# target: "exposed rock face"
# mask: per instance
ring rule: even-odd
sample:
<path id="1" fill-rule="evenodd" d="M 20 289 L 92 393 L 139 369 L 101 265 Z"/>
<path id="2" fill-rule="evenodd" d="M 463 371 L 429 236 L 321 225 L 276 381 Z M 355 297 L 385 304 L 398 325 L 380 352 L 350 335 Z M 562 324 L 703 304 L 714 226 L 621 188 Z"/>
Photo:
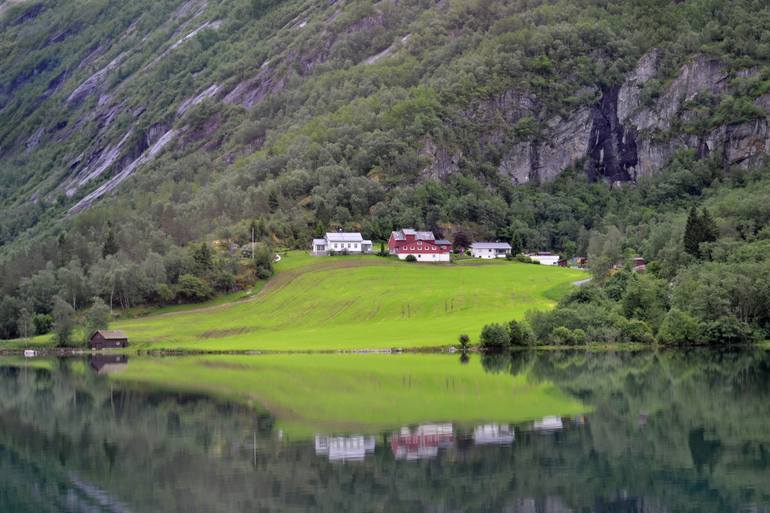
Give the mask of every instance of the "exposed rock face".
<path id="1" fill-rule="evenodd" d="M 565 169 L 573 167 L 586 156 L 592 128 L 592 112 L 588 109 L 580 109 L 567 118 L 556 117 L 546 122 L 546 130 L 549 137 L 535 139 L 513 145 L 510 152 L 505 155 L 500 164 L 499 171 L 510 178 L 514 184 L 522 184 L 530 182 L 537 183 L 547 182 L 552 180 Z"/>
<path id="2" fill-rule="evenodd" d="M 703 95 L 718 100 L 730 91 L 730 74 L 723 62 L 704 56 L 697 56 L 684 66 L 676 77 L 655 100 L 643 104 L 643 88 L 659 73 L 660 57 L 659 51 L 652 51 L 641 58 L 637 66 L 622 85 L 603 88 L 599 101 L 590 108 L 581 108 L 566 118 L 559 117 L 544 121 L 536 98 L 511 92 L 484 102 L 472 109 L 471 117 L 485 126 L 488 131 L 483 138 L 486 142 L 500 143 L 504 141 L 503 134 L 526 115 L 540 120 L 540 134 L 531 140 L 512 142 L 500 161 L 499 172 L 517 184 L 551 181 L 564 170 L 585 161 L 584 169 L 590 179 L 617 182 L 634 181 L 643 176 L 649 176 L 667 165 L 676 151 L 691 148 L 701 159 L 713 154 L 721 155 L 725 166 L 751 167 L 759 165 L 770 156 L 770 94 L 757 98 L 753 105 L 766 116 L 738 124 L 720 126 L 701 136 L 680 130 L 681 126 L 698 120 L 698 114 L 690 104 Z M 751 76 L 757 72 L 748 69 L 735 72 L 738 77 Z M 432 151 L 438 160 L 442 152 Z"/>
<path id="3" fill-rule="evenodd" d="M 459 163 L 462 156 L 461 152 L 451 152 L 447 149 L 442 147 L 437 147 L 433 140 L 429 138 L 425 142 L 423 148 L 420 153 L 421 156 L 426 157 L 430 162 L 428 166 L 424 168 L 421 174 L 424 178 L 433 179 L 444 179 L 459 169 Z"/>

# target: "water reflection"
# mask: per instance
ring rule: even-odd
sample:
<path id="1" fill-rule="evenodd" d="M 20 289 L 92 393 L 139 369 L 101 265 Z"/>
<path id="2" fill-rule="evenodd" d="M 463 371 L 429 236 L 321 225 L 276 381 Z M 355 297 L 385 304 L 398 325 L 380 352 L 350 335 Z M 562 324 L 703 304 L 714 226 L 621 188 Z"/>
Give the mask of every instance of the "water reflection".
<path id="1" fill-rule="evenodd" d="M 453 424 L 445 423 L 443 424 L 427 424 L 418 426 L 414 429 L 404 426 L 399 432 L 391 434 L 390 443 L 391 450 L 396 459 L 413 460 L 435 458 L 438 454 L 439 449 L 444 449 L 450 446 L 454 440 Z"/>
<path id="2" fill-rule="evenodd" d="M 96 354 L 89 357 L 89 366 L 99 374 L 107 374 L 121 372 L 128 366 L 128 356 L 121 354 Z"/>
<path id="3" fill-rule="evenodd" d="M 325 512 L 494 512 L 559 513 L 770 512 L 770 353 L 669 352 L 665 353 L 546 353 L 507 363 L 504 358 L 486 362 L 496 376 L 525 375 L 532 387 L 546 379 L 591 407 L 590 415 L 537 416 L 519 425 L 498 421 L 418 423 L 396 422 L 389 430 L 370 432 L 356 424 L 348 433 L 331 428 L 327 434 L 280 437 L 276 418 L 270 410 L 222 396 L 179 392 L 126 380 L 128 372 L 142 360 L 0 361 L 0 511 L 17 513 L 58 512 L 168 513 Z M 458 369 L 481 368 L 478 357 L 463 366 L 449 356 Z M 396 418 L 403 403 L 388 404 Z M 474 398 L 500 391 L 477 389 Z M 303 412 L 273 410 L 287 417 Z"/>
<path id="4" fill-rule="evenodd" d="M 373 453 L 375 449 L 375 438 L 372 436 L 355 435 L 351 436 L 337 436 L 315 435 L 315 454 L 325 456 L 331 461 L 362 461 L 367 453 Z"/>

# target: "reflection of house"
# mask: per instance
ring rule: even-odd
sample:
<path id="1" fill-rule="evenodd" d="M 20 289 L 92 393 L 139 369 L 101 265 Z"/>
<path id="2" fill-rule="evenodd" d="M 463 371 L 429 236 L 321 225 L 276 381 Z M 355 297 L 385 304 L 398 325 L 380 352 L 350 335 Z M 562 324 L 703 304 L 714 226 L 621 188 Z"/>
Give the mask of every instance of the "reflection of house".
<path id="1" fill-rule="evenodd" d="M 118 354 L 100 354 L 91 356 L 89 363 L 90 367 L 98 373 L 103 374 L 119 372 L 123 370 L 127 367 L 128 358 L 126 355 Z"/>
<path id="2" fill-rule="evenodd" d="M 122 331 L 98 330 L 94 332 L 89 340 L 89 348 L 97 350 L 108 348 L 120 348 L 127 347 L 128 343 L 127 336 Z"/>
<path id="3" fill-rule="evenodd" d="M 563 429 L 563 422 L 561 417 L 555 416 L 549 416 L 533 423 L 533 429 L 537 431 L 547 432 L 560 430 Z"/>
<path id="4" fill-rule="evenodd" d="M 374 452 L 375 448 L 375 438 L 372 436 L 362 436 L 358 435 L 348 436 L 335 436 L 315 435 L 315 451 L 316 455 L 326 455 L 330 461 L 359 461 L 363 460 L 366 454 Z"/>
<path id="5" fill-rule="evenodd" d="M 537 253 L 532 253 L 525 255 L 532 260 L 537 262 L 542 265 L 555 266 L 559 265 L 560 257 L 559 255 L 555 255 L 547 252 L 541 252 Z"/>
<path id="6" fill-rule="evenodd" d="M 514 443 L 515 436 L 513 427 L 507 425 L 489 424 L 474 427 L 473 438 L 475 445 L 486 445 L 493 444 L 506 445 Z"/>
<path id="7" fill-rule="evenodd" d="M 393 231 L 388 241 L 389 254 L 396 255 L 402 260 L 406 259 L 410 255 L 414 256 L 418 262 L 446 262 L 450 261 L 451 243 L 447 240 L 436 240 L 432 231 L 417 231 L 413 229 L 404 229 L 397 231 Z"/>
<path id="8" fill-rule="evenodd" d="M 340 253 L 361 254 L 371 253 L 372 243 L 370 240 L 364 240 L 361 234 L 357 232 L 348 233 L 342 232 L 328 232 L 323 239 L 313 239 L 312 253 L 315 255 L 327 255 L 332 252 Z"/>
<path id="9" fill-rule="evenodd" d="M 407 427 L 402 428 L 399 433 L 394 433 L 390 439 L 391 447 L 393 453 L 397 459 L 405 459 L 409 460 L 426 459 L 436 457 L 440 448 L 445 448 L 451 445 L 454 440 L 453 428 L 452 424 L 427 424 L 419 426 L 413 430 Z"/>
<path id="10" fill-rule="evenodd" d="M 511 254 L 512 247 L 509 243 L 493 242 L 474 242 L 471 246 L 471 256 L 475 258 L 489 259 L 500 258 L 504 258 Z"/>

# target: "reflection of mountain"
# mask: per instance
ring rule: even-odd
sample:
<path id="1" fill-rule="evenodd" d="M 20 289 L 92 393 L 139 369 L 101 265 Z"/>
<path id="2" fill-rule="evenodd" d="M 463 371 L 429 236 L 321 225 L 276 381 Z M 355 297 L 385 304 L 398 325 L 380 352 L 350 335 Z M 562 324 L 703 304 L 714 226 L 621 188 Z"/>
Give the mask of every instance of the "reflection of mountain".
<path id="1" fill-rule="evenodd" d="M 401 429 L 400 433 L 394 433 L 390 439 L 391 448 L 396 459 L 414 460 L 419 459 L 433 458 L 437 456 L 439 449 L 449 447 L 454 440 L 453 424 L 443 423 L 445 424 L 429 424 L 421 425 L 414 429 L 406 427 Z"/>
<path id="2" fill-rule="evenodd" d="M 362 461 L 367 453 L 372 453 L 375 449 L 375 438 L 372 436 L 363 436 L 359 435 L 347 436 L 333 436 L 315 435 L 315 451 L 316 455 L 324 455 L 328 457 L 329 461 Z"/>

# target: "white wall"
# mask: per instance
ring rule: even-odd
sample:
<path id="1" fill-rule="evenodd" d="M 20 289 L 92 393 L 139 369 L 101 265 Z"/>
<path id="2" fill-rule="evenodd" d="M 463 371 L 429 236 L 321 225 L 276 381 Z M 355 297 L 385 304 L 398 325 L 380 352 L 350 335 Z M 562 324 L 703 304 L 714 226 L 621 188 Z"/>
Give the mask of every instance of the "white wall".
<path id="1" fill-rule="evenodd" d="M 505 258 L 506 255 L 504 254 L 497 255 L 495 249 L 471 249 L 471 256 L 475 258 L 488 259 L 501 258 Z"/>
<path id="2" fill-rule="evenodd" d="M 557 255 L 535 255 L 530 256 L 531 260 L 539 262 L 542 265 L 556 266 L 561 258 Z"/>
<path id="3" fill-rule="evenodd" d="M 442 254 L 434 253 L 414 253 L 402 253 L 398 254 L 399 260 L 405 260 L 408 255 L 410 254 L 414 255 L 418 262 L 450 262 L 450 257 L 449 253 L 440 253 Z"/>

